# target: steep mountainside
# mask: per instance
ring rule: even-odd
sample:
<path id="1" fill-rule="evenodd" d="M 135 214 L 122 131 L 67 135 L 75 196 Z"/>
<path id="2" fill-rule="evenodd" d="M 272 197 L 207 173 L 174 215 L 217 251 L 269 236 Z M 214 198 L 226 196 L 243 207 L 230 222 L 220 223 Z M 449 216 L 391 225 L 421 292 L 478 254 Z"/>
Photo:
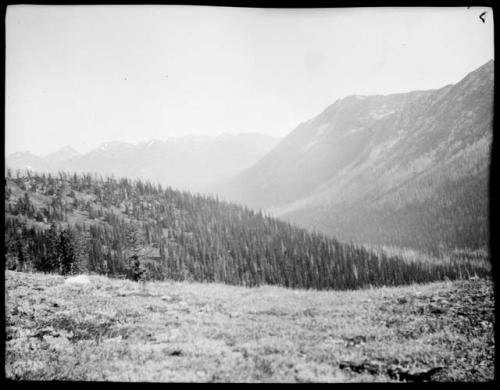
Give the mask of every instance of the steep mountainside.
<path id="1" fill-rule="evenodd" d="M 43 158 L 27 152 L 18 152 L 7 156 L 7 166 L 16 169 L 34 169 L 38 171 L 55 172 L 62 170 L 74 172 L 93 172 L 107 175 L 111 174 L 155 181 L 177 188 L 201 191 L 216 182 L 227 179 L 256 162 L 274 147 L 281 139 L 254 133 L 245 133 L 236 135 L 224 134 L 217 137 L 199 137 L 191 136 L 164 141 L 153 140 L 135 145 L 122 142 L 108 142 L 86 154 L 80 155 L 68 146 Z"/>
<path id="2" fill-rule="evenodd" d="M 254 207 L 268 209 L 276 215 L 295 222 L 300 225 L 334 235 L 342 239 L 373 244 L 406 246 L 435 251 L 441 248 L 465 247 L 477 248 L 486 246 L 488 241 L 488 177 L 493 115 L 493 76 L 494 62 L 490 61 L 454 85 L 449 85 L 437 90 L 422 91 L 384 96 L 351 96 L 336 102 L 316 117 L 300 125 L 271 152 L 255 165 L 230 181 L 221 191 L 228 199 L 234 199 Z"/>

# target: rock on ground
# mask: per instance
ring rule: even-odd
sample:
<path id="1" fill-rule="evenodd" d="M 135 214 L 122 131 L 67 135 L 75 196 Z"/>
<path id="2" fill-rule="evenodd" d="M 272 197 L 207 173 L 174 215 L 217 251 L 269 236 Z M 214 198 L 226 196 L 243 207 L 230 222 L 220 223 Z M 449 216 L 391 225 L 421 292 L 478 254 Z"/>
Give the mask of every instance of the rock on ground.
<path id="1" fill-rule="evenodd" d="M 77 275 L 79 276 L 69 277 L 65 280 L 65 284 L 90 284 L 90 280 L 87 275 Z"/>

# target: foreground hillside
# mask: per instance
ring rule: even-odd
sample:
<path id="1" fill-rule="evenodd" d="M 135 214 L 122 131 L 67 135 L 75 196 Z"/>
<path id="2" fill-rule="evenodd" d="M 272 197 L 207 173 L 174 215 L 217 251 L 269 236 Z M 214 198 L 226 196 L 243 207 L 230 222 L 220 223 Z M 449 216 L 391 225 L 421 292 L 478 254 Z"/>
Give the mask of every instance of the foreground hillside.
<path id="1" fill-rule="evenodd" d="M 6 271 L 6 376 L 11 379 L 45 380 L 166 381 L 193 382 L 295 382 L 422 381 L 491 381 L 494 374 L 494 310 L 492 282 L 482 279 L 341 292 L 302 291 L 268 286 L 249 288 L 215 284 L 176 282 L 150 282 L 143 284 L 91 275 L 89 285 L 66 285 L 62 276 Z"/>
<path id="2" fill-rule="evenodd" d="M 189 280 L 237 284 L 251 286 L 265 284 L 299 288 L 332 289 L 352 289 L 367 286 L 395 285 L 448 279 L 467 278 L 472 275 L 485 276 L 490 275 L 490 265 L 487 257 L 462 256 L 434 261 L 406 261 L 394 255 L 390 256 L 307 231 L 254 211 L 212 198 L 155 186 L 147 182 L 62 173 L 57 177 L 27 171 L 14 176 L 8 171 L 6 179 L 5 210 L 5 257 L 7 269 L 14 270 L 71 273 L 90 272 L 150 280 Z"/>
<path id="3" fill-rule="evenodd" d="M 255 165 L 230 181 L 221 191 L 228 197 L 253 207 L 263 207 L 275 215 L 307 228 L 323 232 L 340 240 L 375 245 L 390 245 L 434 252 L 455 248 L 479 249 L 487 247 L 489 238 L 488 217 L 488 195 L 490 156 L 493 128 L 494 64 L 492 60 L 469 74 L 458 83 L 434 90 L 386 95 L 362 96 L 350 96 L 337 101 L 315 117 L 301 124 Z"/>

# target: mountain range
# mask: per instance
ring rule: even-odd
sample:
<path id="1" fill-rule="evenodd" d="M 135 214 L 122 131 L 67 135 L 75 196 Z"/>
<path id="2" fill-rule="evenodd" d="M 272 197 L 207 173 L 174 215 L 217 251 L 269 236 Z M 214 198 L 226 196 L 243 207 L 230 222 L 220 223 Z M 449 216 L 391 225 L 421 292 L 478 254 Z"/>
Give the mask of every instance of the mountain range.
<path id="1" fill-rule="evenodd" d="M 335 236 L 339 239 L 375 245 L 392 245 L 437 251 L 441 248 L 483 248 L 488 245 L 488 186 L 490 153 L 493 131 L 493 99 L 494 63 L 492 59 L 455 84 L 432 90 L 373 96 L 351 96 L 338 100 L 315 117 L 299 125 L 270 152 L 257 163 L 226 183 L 219 190 L 226 199 L 236 200 L 251 207 L 266 209 L 274 215 L 302 226 Z"/>
<path id="2" fill-rule="evenodd" d="M 7 167 L 45 171 L 92 172 L 150 180 L 176 188 L 215 194 L 226 200 L 234 201 L 255 209 L 263 209 L 274 216 L 310 230 L 318 231 L 341 240 L 376 246 L 408 247 L 435 253 L 445 249 L 485 249 L 489 244 L 489 201 L 488 197 L 490 154 L 493 132 L 494 63 L 492 59 L 456 83 L 438 89 L 386 95 L 363 96 L 355 95 L 339 99 L 318 115 L 299 125 L 283 139 L 252 133 L 206 137 L 191 136 L 163 141 L 153 140 L 135 145 L 121 142 L 108 142 L 82 156 L 68 146 L 43 158 L 27 152 L 17 152 L 6 157 Z"/>
<path id="3" fill-rule="evenodd" d="M 268 152 L 279 142 L 280 138 L 254 133 L 243 133 L 239 134 L 223 134 L 216 137 L 202 136 L 187 136 L 165 140 L 153 140 L 136 144 L 115 141 L 103 143 L 99 147 L 81 155 L 69 146 L 63 148 L 44 157 L 37 156 L 29 152 L 17 152 L 6 156 L 6 166 L 15 169 L 30 169 L 42 172 L 54 172 L 61 171 L 94 173 L 144 179 L 181 189 L 196 191 L 201 191 L 236 174 L 256 162 Z"/>

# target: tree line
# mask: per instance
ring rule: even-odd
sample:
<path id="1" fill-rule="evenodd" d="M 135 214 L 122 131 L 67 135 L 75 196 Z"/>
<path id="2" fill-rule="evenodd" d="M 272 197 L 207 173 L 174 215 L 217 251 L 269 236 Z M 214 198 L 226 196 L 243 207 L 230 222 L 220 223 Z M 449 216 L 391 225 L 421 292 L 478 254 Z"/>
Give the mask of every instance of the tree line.
<path id="1" fill-rule="evenodd" d="M 394 285 L 464 277 L 475 274 L 485 275 L 490 271 L 477 263 L 461 262 L 447 264 L 408 262 L 396 257 L 372 252 L 360 246 L 343 243 L 321 234 L 310 232 L 243 206 L 221 201 L 214 197 L 175 190 L 139 180 L 60 172 L 57 176 L 28 172 L 17 172 L 15 178 L 9 170 L 6 177 L 6 217 L 5 222 L 6 266 L 12 269 L 63 273 L 94 272 L 111 276 L 160 280 L 187 280 L 225 283 L 251 286 L 267 284 L 298 288 L 333 289 L 353 289 L 366 286 Z"/>

